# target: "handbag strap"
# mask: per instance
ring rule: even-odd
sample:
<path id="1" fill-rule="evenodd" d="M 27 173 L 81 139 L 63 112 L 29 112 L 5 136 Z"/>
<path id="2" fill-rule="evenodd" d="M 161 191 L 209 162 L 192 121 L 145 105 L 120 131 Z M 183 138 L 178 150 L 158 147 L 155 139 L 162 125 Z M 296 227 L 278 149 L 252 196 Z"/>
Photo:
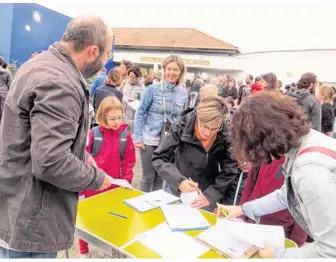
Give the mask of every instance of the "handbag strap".
<path id="1" fill-rule="evenodd" d="M 299 156 L 306 153 L 312 152 L 316 152 L 324 154 L 329 156 L 335 159 L 336 159 L 336 151 L 334 151 L 324 147 L 309 147 L 299 152 L 298 156 Z"/>
<path id="2" fill-rule="evenodd" d="M 166 100 L 164 96 L 164 87 L 163 82 L 161 82 L 162 96 L 163 113 L 164 115 L 164 123 L 168 122 L 167 121 L 166 105 Z"/>

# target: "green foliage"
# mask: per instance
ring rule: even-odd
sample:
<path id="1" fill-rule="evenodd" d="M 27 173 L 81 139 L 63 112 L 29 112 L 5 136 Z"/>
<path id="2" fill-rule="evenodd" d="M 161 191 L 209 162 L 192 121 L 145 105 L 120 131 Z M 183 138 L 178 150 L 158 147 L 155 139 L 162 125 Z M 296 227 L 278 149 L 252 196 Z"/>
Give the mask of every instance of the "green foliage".
<path id="1" fill-rule="evenodd" d="M 17 71 L 17 67 L 15 63 L 11 64 L 9 64 L 7 68 L 10 72 L 11 72 L 12 76 L 16 76 L 15 75 Z"/>

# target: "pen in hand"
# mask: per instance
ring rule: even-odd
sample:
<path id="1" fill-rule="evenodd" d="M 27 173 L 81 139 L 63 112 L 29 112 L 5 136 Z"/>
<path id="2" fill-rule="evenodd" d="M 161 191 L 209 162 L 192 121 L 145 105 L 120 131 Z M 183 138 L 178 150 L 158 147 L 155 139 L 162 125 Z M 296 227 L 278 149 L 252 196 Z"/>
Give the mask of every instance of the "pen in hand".
<path id="1" fill-rule="evenodd" d="M 203 194 L 202 193 L 200 189 L 199 188 L 198 186 L 196 189 L 199 195 Z M 195 183 L 190 177 L 189 176 L 189 180 Z"/>
<path id="2" fill-rule="evenodd" d="M 222 207 L 221 208 L 221 204 L 217 203 L 217 207 L 219 212 L 216 213 L 219 214 L 220 214 L 224 217 L 228 216 L 228 212 Z"/>

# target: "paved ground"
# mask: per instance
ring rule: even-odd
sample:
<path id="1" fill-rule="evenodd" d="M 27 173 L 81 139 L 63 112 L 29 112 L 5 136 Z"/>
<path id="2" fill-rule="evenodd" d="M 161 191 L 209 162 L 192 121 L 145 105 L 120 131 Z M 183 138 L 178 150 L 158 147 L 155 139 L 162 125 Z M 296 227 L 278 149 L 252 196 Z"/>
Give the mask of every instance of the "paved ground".
<path id="1" fill-rule="evenodd" d="M 139 189 L 140 185 L 141 173 L 142 175 L 141 169 L 141 165 L 139 152 L 138 150 L 136 156 L 137 161 L 135 166 L 133 170 L 134 172 L 134 178 L 132 184 L 136 189 Z M 78 244 L 78 240 L 76 237 L 74 243 L 72 247 L 69 251 L 69 257 L 72 258 L 79 258 Z M 104 258 L 104 253 L 92 246 L 90 246 L 90 253 L 92 258 Z M 64 252 L 59 252 L 58 254 L 58 258 L 64 258 Z M 111 257 L 107 257 L 105 258 L 109 258 Z"/>

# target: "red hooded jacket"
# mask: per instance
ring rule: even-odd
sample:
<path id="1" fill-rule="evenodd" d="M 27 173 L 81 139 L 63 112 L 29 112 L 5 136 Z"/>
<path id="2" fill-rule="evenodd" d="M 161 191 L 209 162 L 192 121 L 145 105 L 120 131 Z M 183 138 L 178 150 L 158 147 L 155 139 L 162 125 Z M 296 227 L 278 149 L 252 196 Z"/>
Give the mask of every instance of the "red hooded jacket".
<path id="1" fill-rule="evenodd" d="M 258 174 L 256 174 L 256 169 L 252 168 L 248 175 L 242 195 L 240 202 L 240 205 L 253 200 L 258 199 L 271 193 L 277 189 L 281 188 L 284 182 L 284 175 L 276 176 L 278 169 L 283 165 L 285 161 L 285 157 L 280 158 L 282 159 L 277 160 L 273 160 L 271 164 L 267 165 L 262 165 L 260 169 Z M 281 225 L 284 229 L 286 238 L 293 240 L 298 246 L 302 246 L 306 242 L 307 236 L 305 232 L 296 222 L 288 210 L 283 210 L 278 212 L 271 214 L 266 215 L 261 217 L 260 224 L 271 225 Z M 246 217 L 245 216 L 245 221 L 250 223 L 254 223 L 256 222 Z"/>
<path id="2" fill-rule="evenodd" d="M 133 178 L 133 168 L 135 164 L 136 160 L 135 149 L 132 138 L 130 133 L 128 133 L 126 147 L 123 160 L 120 159 L 120 150 L 119 152 L 120 144 L 120 133 L 129 126 L 125 123 L 123 123 L 118 130 L 113 130 L 104 128 L 100 126 L 101 130 L 103 134 L 103 143 L 101 148 L 98 154 L 93 158 L 96 162 L 97 166 L 107 173 L 110 177 L 124 179 L 131 183 Z M 96 191 L 88 190 L 84 192 L 85 198 L 90 197 L 117 187 L 119 187 L 115 185 L 111 185 L 110 187 L 104 190 L 100 191 Z M 92 129 L 89 132 L 89 142 L 86 148 L 87 152 L 91 153 L 93 138 Z"/>

